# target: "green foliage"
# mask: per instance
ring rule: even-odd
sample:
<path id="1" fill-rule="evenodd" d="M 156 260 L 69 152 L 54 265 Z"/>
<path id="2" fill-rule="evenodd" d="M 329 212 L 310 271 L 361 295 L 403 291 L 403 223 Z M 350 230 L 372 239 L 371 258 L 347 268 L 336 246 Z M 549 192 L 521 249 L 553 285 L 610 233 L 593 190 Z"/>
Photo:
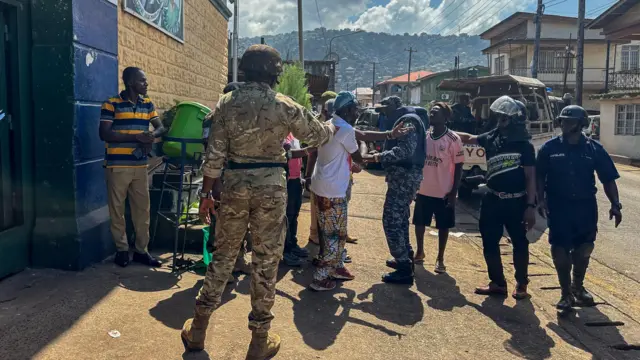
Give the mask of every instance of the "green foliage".
<path id="1" fill-rule="evenodd" d="M 170 129 L 172 123 L 174 119 L 175 115 L 177 111 L 177 105 L 181 102 L 178 100 L 174 99 L 174 105 L 170 108 L 165 111 L 160 115 L 160 119 L 165 129 Z"/>
<path id="2" fill-rule="evenodd" d="M 306 81 L 305 72 L 299 64 L 292 64 L 290 65 L 285 65 L 284 70 L 279 79 L 279 83 L 276 88 L 276 91 L 293 98 L 298 103 L 310 111 L 312 106 L 308 93 L 308 87 Z"/>

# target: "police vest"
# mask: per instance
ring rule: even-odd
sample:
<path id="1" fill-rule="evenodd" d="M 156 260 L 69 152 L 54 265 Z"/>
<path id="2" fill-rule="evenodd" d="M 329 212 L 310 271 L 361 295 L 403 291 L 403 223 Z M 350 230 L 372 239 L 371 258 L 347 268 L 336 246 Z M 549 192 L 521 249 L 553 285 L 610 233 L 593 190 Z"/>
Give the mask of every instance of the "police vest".
<path id="1" fill-rule="evenodd" d="M 423 168 L 426 158 L 426 130 L 420 117 L 414 113 L 409 113 L 404 115 L 394 124 L 394 128 L 400 123 L 404 121 L 410 122 L 414 127 L 417 134 L 417 146 L 413 154 L 410 158 L 389 165 L 396 166 L 410 168 Z M 390 139 L 385 142 L 384 150 L 390 150 L 399 144 L 397 139 Z"/>

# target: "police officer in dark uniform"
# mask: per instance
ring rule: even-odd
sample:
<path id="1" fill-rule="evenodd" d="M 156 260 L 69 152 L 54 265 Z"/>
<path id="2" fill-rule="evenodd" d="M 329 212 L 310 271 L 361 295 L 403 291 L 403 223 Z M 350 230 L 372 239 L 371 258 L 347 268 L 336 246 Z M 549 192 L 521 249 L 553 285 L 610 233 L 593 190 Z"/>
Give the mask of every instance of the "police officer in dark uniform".
<path id="1" fill-rule="evenodd" d="M 388 138 L 385 144 L 384 151 L 373 156 L 373 161 L 381 163 L 386 172 L 386 180 L 388 187 L 385 199 L 383 214 L 383 226 L 390 252 L 393 258 L 387 261 L 386 265 L 396 270 L 382 276 L 382 280 L 387 283 L 412 284 L 414 279 L 413 262 L 414 253 L 411 247 L 409 236 L 410 205 L 415 197 L 423 177 L 422 172 L 426 158 L 426 131 L 423 120 L 412 107 L 399 107 L 393 113 L 397 119 L 392 128 L 396 128 L 404 123 L 405 128 L 416 129 L 397 139 Z"/>
<path id="2" fill-rule="evenodd" d="M 526 128 L 526 108 L 524 104 L 507 96 L 502 96 L 490 106 L 491 115 L 497 121 L 497 128 L 486 133 L 476 136 L 464 133 L 457 133 L 465 144 L 478 144 L 486 149 L 487 169 L 487 192 L 482 202 L 479 225 L 483 243 L 483 250 L 490 280 L 489 286 L 476 288 L 475 293 L 483 295 L 494 295 L 507 296 L 507 283 L 504 276 L 499 244 L 505 228 L 510 235 L 513 247 L 513 259 L 517 284 L 512 296 L 517 299 L 527 298 L 528 270 L 529 255 L 526 234 L 535 224 L 535 198 L 536 194 L 535 175 L 535 151 Z"/>
<path id="3" fill-rule="evenodd" d="M 545 143 L 538 152 L 536 171 L 537 172 L 539 209 L 540 215 L 547 218 L 550 232 L 549 237 L 552 255 L 562 292 L 562 297 L 556 308 L 561 311 L 569 311 L 576 302 L 584 307 L 595 304 L 593 298 L 584 287 L 583 283 L 596 237 L 598 214 L 594 171 L 603 185 L 604 190 L 611 204 L 610 218 L 615 218 L 615 227 L 619 225 L 622 219 L 621 208 L 616 181 L 620 177 L 613 162 L 601 144 L 586 137 L 581 130 L 589 124 L 588 114 L 582 107 L 571 105 L 564 108 L 558 118 L 563 134 Z M 570 276 L 573 268 L 573 280 Z"/>

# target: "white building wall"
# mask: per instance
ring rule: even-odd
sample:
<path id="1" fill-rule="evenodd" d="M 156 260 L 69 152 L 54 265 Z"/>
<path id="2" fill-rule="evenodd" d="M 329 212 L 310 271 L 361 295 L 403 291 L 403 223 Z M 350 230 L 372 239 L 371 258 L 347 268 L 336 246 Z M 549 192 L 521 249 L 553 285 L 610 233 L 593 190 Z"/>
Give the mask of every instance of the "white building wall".
<path id="1" fill-rule="evenodd" d="M 569 39 L 570 35 L 574 39 L 576 39 L 578 30 L 577 20 L 575 24 L 565 23 L 551 23 L 548 21 L 542 23 L 541 32 L 541 39 L 550 38 Z M 603 29 L 585 29 L 585 39 L 604 39 L 604 36 L 600 34 Z M 533 26 L 533 34 L 532 38 L 535 38 L 535 26 Z"/>
<path id="2" fill-rule="evenodd" d="M 615 135 L 616 117 L 616 105 L 627 104 L 640 104 L 640 96 L 633 99 L 605 100 L 600 100 L 600 140 L 607 151 L 611 154 L 619 155 L 628 157 L 632 159 L 640 159 L 640 136 L 624 135 Z"/>
<path id="3" fill-rule="evenodd" d="M 419 86 L 411 88 L 411 104 L 414 105 L 419 105 L 421 102 L 421 88 L 422 87 Z"/>

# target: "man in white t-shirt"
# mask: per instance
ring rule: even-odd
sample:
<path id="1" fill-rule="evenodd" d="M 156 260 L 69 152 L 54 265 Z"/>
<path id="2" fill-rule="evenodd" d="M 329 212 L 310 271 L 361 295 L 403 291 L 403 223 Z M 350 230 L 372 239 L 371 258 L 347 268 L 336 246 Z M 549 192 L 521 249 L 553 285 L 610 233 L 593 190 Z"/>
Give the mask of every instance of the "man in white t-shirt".
<path id="1" fill-rule="evenodd" d="M 358 118 L 359 112 L 357 100 L 351 92 L 341 92 L 335 100 L 334 108 L 335 116 L 330 120 L 336 127 L 337 131 L 332 140 L 319 148 L 317 152 L 317 158 L 311 179 L 310 188 L 313 194 L 317 213 L 319 238 L 322 243 L 320 259 L 310 288 L 317 291 L 326 291 L 334 289 L 336 285 L 335 280 L 353 280 L 354 276 L 345 268 L 342 256 L 347 236 L 347 190 L 349 186 L 351 173 L 350 164 L 350 159 L 357 163 L 362 163 L 363 159 L 356 140 L 355 131 L 351 124 Z"/>
<path id="2" fill-rule="evenodd" d="M 413 222 L 415 226 L 417 243 L 417 251 L 415 257 L 416 262 L 424 261 L 424 240 L 425 228 L 430 225 L 434 216 L 439 235 L 439 248 L 435 268 L 435 273 L 445 273 L 444 254 L 449 234 L 449 229 L 455 227 L 455 207 L 457 191 L 461 177 L 464 158 L 463 146 L 460 137 L 454 132 L 448 129 L 446 125 L 451 115 L 451 109 L 446 103 L 436 102 L 430 110 L 430 122 L 433 128 L 427 132 L 426 150 L 427 156 L 423 170 L 423 179 L 419 188 L 414 211 Z"/>

